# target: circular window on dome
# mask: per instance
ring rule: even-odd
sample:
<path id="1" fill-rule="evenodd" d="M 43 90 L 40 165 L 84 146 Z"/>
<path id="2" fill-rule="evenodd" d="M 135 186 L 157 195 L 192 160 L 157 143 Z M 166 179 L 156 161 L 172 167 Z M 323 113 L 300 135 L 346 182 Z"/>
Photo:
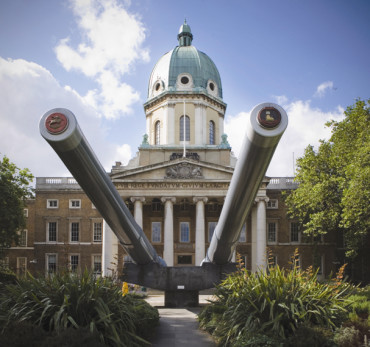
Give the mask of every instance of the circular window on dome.
<path id="1" fill-rule="evenodd" d="M 185 76 L 181 77 L 181 80 L 180 80 L 182 84 L 186 84 L 185 85 L 189 83 L 190 80 L 189 79 L 187 76 Z"/>
<path id="2" fill-rule="evenodd" d="M 160 89 L 161 85 L 158 81 L 155 86 L 155 90 L 158 91 Z"/>
<path id="3" fill-rule="evenodd" d="M 212 95 L 215 96 L 219 95 L 218 94 L 218 90 L 217 85 L 213 80 L 209 80 L 207 84 L 207 92 Z"/>

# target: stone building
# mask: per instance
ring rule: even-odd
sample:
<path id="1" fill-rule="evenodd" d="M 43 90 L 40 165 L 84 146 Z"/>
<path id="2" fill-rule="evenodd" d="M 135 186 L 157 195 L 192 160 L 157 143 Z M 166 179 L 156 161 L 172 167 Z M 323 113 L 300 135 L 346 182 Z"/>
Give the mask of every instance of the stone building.
<path id="1" fill-rule="evenodd" d="M 119 161 L 112 168 L 110 176 L 116 188 L 159 255 L 164 259 L 168 266 L 182 266 L 199 265 L 204 258 L 220 214 L 236 162 L 224 131 L 224 120 L 226 105 L 223 99 L 221 79 L 218 70 L 212 59 L 192 45 L 193 36 L 186 22 L 179 28 L 178 45 L 160 58 L 153 69 L 149 80 L 147 100 L 144 105 L 146 121 L 146 133 L 135 157 L 124 167 Z M 49 273 L 68 266 L 71 270 L 88 268 L 105 275 L 121 271 L 123 262 L 130 260 L 119 245 L 118 240 L 73 178 L 36 178 L 36 199 L 28 204 L 28 225 L 26 243 L 9 251 L 9 265 L 21 271 L 27 269 L 34 272 Z M 295 249 L 299 249 L 299 261 L 303 267 L 314 264 L 319 267 L 322 277 L 330 273 L 336 267 L 335 242 L 330 236 L 314 241 L 304 239 L 298 224 L 287 217 L 282 192 L 296 188 L 292 178 L 265 178 L 258 190 L 254 205 L 241 233 L 236 251 L 240 254 L 247 268 L 253 271 L 259 266 L 267 266 L 266 254 L 259 255 L 255 250 L 269 248 L 271 252 L 270 261 L 288 267 Z M 262 213 L 257 215 L 257 206 Z"/>

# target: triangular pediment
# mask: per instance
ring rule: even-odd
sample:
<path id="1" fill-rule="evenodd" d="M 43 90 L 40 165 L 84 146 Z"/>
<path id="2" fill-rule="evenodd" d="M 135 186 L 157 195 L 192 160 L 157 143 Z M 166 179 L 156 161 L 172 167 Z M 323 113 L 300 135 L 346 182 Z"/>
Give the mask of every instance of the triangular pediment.
<path id="1" fill-rule="evenodd" d="M 112 181 L 117 182 L 124 180 L 209 180 L 230 180 L 234 169 L 230 167 L 215 164 L 202 161 L 199 161 L 187 158 L 180 158 L 172 160 L 149 165 L 126 169 L 124 168 L 120 171 L 116 171 L 111 175 Z"/>

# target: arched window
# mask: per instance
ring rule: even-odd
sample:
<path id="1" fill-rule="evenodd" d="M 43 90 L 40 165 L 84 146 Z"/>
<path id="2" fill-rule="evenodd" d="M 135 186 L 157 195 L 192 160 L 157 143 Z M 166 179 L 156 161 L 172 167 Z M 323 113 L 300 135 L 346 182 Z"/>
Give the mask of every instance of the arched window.
<path id="1" fill-rule="evenodd" d="M 160 121 L 157 121 L 155 124 L 155 145 L 160 145 Z"/>
<path id="2" fill-rule="evenodd" d="M 215 123 L 211 120 L 209 123 L 209 143 L 210 145 L 214 145 L 215 143 Z"/>
<path id="3" fill-rule="evenodd" d="M 185 130 L 186 132 L 185 137 L 185 141 L 190 141 L 190 118 L 187 116 L 185 116 Z M 184 116 L 181 116 L 180 119 L 180 141 L 184 141 Z"/>

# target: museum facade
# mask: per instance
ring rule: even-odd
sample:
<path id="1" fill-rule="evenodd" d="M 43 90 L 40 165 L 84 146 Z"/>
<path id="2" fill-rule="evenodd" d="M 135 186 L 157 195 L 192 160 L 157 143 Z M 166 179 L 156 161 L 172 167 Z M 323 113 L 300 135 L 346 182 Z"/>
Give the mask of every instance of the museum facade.
<path id="1" fill-rule="evenodd" d="M 109 175 L 115 187 L 156 251 L 164 260 L 168 266 L 199 266 L 204 259 L 224 203 L 237 160 L 234 156 L 224 131 L 226 104 L 223 100 L 222 86 L 219 72 L 212 59 L 192 45 L 193 37 L 189 26 L 185 21 L 178 33 L 178 45 L 159 59 L 153 69 L 149 80 L 147 100 L 144 105 L 146 121 L 146 133 L 135 157 L 126 165 L 116 162 Z M 26 270 L 36 273 L 51 273 L 61 269 L 82 270 L 86 268 L 103 275 L 120 274 L 124 263 L 131 260 L 119 243 L 116 236 L 73 178 L 37 177 L 35 199 L 29 202 L 25 212 L 27 219 L 27 230 L 22 231 L 21 244 L 10 249 L 6 262 L 20 274 Z M 298 187 L 292 177 L 265 177 L 260 185 L 251 211 L 244 224 L 232 260 L 239 254 L 246 268 L 252 271 L 273 264 L 290 267 L 294 252 L 298 249 L 297 261 L 303 268 L 313 265 L 319 269 L 319 276 L 325 276 L 337 268 L 336 241 L 330 234 L 314 240 L 305 238 L 299 224 L 288 216 L 282 193 Z"/>

